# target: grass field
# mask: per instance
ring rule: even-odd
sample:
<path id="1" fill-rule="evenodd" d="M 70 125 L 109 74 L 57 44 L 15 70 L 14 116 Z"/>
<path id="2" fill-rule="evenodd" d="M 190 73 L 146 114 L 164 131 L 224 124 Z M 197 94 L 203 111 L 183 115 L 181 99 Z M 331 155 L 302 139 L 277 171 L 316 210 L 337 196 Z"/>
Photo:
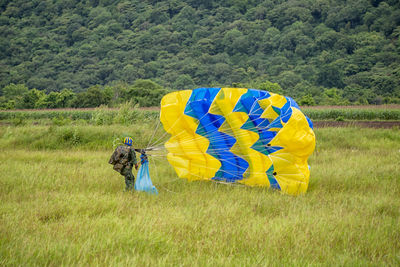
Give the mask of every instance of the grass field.
<path id="1" fill-rule="evenodd" d="M 308 193 L 299 197 L 291 197 L 269 189 L 227 185 L 208 182 L 189 182 L 178 178 L 163 156 L 154 156 L 150 161 L 152 179 L 159 192 L 157 196 L 140 193 L 124 193 L 123 177 L 116 173 L 107 162 L 112 150 L 112 139 L 124 132 L 140 136 L 136 139 L 146 139 L 154 127 L 150 123 L 137 126 L 36 126 L 0 127 L 0 266 L 48 266 L 71 265 L 130 266 L 272 266 L 292 265 L 399 266 L 400 260 L 400 130 L 394 129 L 329 128 L 316 129 L 317 147 L 309 162 L 312 168 Z"/>
<path id="2" fill-rule="evenodd" d="M 144 121 L 153 121 L 158 119 L 160 111 L 159 107 L 145 108 L 132 108 L 129 104 L 125 104 L 113 109 L 103 107 L 92 109 L 58 109 L 36 110 L 20 110 L 0 111 L 0 121 L 4 124 L 18 125 L 35 124 L 52 124 L 59 125 L 88 123 L 94 125 L 129 124 L 134 123 L 140 123 Z M 400 105 L 387 105 L 371 106 L 326 106 L 302 107 L 302 111 L 312 120 L 335 121 L 352 121 L 356 120 L 367 121 L 400 121 Z"/>

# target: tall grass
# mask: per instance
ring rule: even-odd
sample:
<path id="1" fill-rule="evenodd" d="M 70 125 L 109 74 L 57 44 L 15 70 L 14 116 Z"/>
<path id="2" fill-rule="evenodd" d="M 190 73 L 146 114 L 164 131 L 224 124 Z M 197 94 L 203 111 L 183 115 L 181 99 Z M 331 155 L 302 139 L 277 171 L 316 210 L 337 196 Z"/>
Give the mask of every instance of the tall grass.
<path id="1" fill-rule="evenodd" d="M 348 128 L 344 129 L 336 128 L 316 129 L 317 147 L 309 162 L 311 166 L 311 177 L 308 193 L 299 197 L 290 197 L 268 189 L 226 185 L 209 182 L 189 182 L 178 178 L 164 157 L 150 157 L 151 178 L 160 192 L 157 196 L 136 192 L 132 194 L 123 192 L 123 178 L 106 163 L 113 150 L 103 143 L 100 150 L 91 150 L 88 144 L 55 147 L 51 150 L 43 150 L 38 146 L 20 145 L 5 135 L 6 130 L 40 135 L 47 127 L 24 127 L 2 129 L 0 163 L 0 265 L 35 266 L 81 265 L 124 266 L 270 266 L 295 265 L 395 266 L 400 264 L 400 137 L 399 130 L 383 130 Z M 91 126 L 86 129 L 92 135 L 112 136 L 112 126 Z M 144 130 L 151 126 L 137 125 Z M 134 128 L 120 126 L 119 130 Z M 56 132 L 66 126 L 54 128 Z"/>
<path id="2" fill-rule="evenodd" d="M 73 110 L 46 110 L 24 111 L 0 111 L 0 120 L 10 122 L 14 125 L 20 125 L 27 121 L 43 121 L 47 122 L 50 120 L 56 124 L 63 124 L 63 120 L 67 119 L 70 121 L 84 122 L 95 125 L 128 124 L 146 121 L 157 121 L 159 117 L 159 110 L 145 110 L 136 108 L 132 108 L 130 104 L 126 103 L 117 109 L 111 109 L 104 107 L 100 107 L 95 109 Z M 313 120 L 396 120 L 400 120 L 400 109 L 395 107 L 393 108 L 368 108 L 364 107 L 356 108 L 331 108 L 327 107 L 322 109 L 315 108 L 302 108 L 302 111 Z"/>
<path id="3" fill-rule="evenodd" d="M 133 137 L 134 146 L 138 148 L 144 148 L 151 144 L 156 142 L 159 137 L 163 137 L 156 143 L 159 145 L 168 137 L 163 135 L 162 125 L 157 130 L 158 136 L 151 138 L 155 132 L 155 124 L 149 123 L 142 123 L 128 126 L 122 125 L 104 125 L 100 126 L 94 125 L 70 125 L 56 126 L 52 125 L 48 126 L 39 125 L 35 126 L 26 125 L 13 127 L 14 126 L 0 127 L 0 148 L 4 148 L 11 147 L 17 149 L 48 149 L 52 150 L 57 149 L 73 149 L 96 150 L 103 150 L 112 148 L 118 138 L 120 140 L 127 136 Z"/>
<path id="4" fill-rule="evenodd" d="M 132 108 L 130 104 L 126 103 L 117 109 L 110 109 L 102 106 L 94 109 L 87 109 L 79 110 L 81 109 L 59 110 L 35 110 L 25 111 L 21 110 L 15 111 L 0 111 L 0 120 L 36 120 L 34 121 L 49 119 L 63 119 L 67 118 L 73 121 L 80 120 L 99 125 L 116 123 L 123 124 L 153 120 L 157 120 L 159 116 L 159 110 L 145 110 L 136 108 Z"/>
<path id="5" fill-rule="evenodd" d="M 374 108 L 368 109 L 358 109 L 354 108 L 348 109 L 344 108 L 340 109 L 308 109 L 303 109 L 304 114 L 313 120 L 339 120 L 337 119 L 344 120 L 380 120 L 384 121 L 389 120 L 400 120 L 400 109 L 378 109 Z"/>

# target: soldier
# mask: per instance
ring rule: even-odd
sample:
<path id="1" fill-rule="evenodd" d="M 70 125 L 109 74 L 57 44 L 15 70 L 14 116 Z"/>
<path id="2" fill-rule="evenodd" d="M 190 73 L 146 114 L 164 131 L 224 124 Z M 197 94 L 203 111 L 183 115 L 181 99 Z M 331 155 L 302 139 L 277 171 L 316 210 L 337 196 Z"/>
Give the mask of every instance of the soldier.
<path id="1" fill-rule="evenodd" d="M 125 145 L 118 146 L 115 150 L 109 161 L 109 163 L 114 165 L 113 169 L 115 170 L 125 177 L 126 191 L 129 191 L 134 189 L 135 178 L 132 172 L 132 167 L 135 166 L 136 171 L 138 168 L 136 157 L 135 150 L 132 146 L 133 140 L 129 137 L 125 137 L 124 142 Z"/>

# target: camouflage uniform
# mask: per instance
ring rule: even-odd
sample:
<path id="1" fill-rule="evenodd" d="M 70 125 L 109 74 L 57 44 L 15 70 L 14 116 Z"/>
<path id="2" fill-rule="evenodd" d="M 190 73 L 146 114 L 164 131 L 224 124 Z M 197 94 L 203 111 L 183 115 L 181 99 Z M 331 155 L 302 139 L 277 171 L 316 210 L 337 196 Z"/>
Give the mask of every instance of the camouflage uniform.
<path id="1" fill-rule="evenodd" d="M 118 172 L 125 177 L 126 190 L 132 190 L 134 187 L 135 178 L 132 172 L 132 168 L 134 165 L 137 169 L 137 161 L 134 147 L 122 145 L 117 147 L 111 157 L 109 161 L 110 164 L 114 165 L 113 169 Z"/>
<path id="2" fill-rule="evenodd" d="M 129 160 L 127 165 L 125 165 L 121 172 L 121 176 L 122 174 L 125 178 L 125 182 L 126 186 L 125 190 L 127 191 L 135 189 L 134 188 L 135 178 L 132 172 L 132 168 L 137 165 L 137 161 L 135 152 L 133 147 L 129 147 L 129 154 L 128 158 Z"/>

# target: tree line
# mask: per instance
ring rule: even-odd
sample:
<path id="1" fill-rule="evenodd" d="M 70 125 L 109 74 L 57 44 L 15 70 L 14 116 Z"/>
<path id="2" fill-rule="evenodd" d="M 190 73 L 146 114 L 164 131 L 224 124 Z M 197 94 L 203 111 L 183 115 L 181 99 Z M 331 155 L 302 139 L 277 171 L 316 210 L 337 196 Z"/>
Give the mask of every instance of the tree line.
<path id="1" fill-rule="evenodd" d="M 367 104 L 400 103 L 400 2 L 396 0 L 351 0 L 345 1 L 315 0 L 195 0 L 142 1 L 136 0 L 47 0 L 39 1 L 17 0 L 0 1 L 0 95 L 7 99 L 7 86 L 24 84 L 34 99 L 44 99 L 36 107 L 44 107 L 56 102 L 60 105 L 68 95 L 82 96 L 103 95 L 96 103 L 113 103 L 117 91 L 122 87 L 144 99 L 141 93 L 156 95 L 149 90 L 134 91 L 136 81 L 150 81 L 159 86 L 156 90 L 175 90 L 223 86 L 258 85 L 268 81 L 279 84 L 284 94 L 303 102 L 319 104 L 334 102 L 341 104 Z M 68 105 L 77 106 L 81 101 L 69 100 Z M 2 100 L 3 106 L 12 99 Z"/>
<path id="2" fill-rule="evenodd" d="M 164 88 L 160 85 L 150 80 L 139 79 L 134 82 L 132 86 L 122 83 L 110 86 L 103 86 L 95 85 L 82 92 L 75 93 L 70 89 L 62 89 L 60 92 L 54 91 L 47 93 L 36 88 L 30 89 L 23 84 L 12 84 L 8 85 L 3 88 L 3 94 L 0 98 L 0 109 L 43 109 L 66 108 L 90 108 L 102 106 L 114 107 L 118 107 L 129 102 L 129 105 L 143 107 L 159 106 L 162 97 L 172 90 Z M 301 105 L 312 106 L 318 103 L 322 105 L 350 105 L 349 101 L 341 96 L 337 88 L 325 90 L 320 96 L 315 98 L 310 95 L 305 95 L 294 100 Z M 284 94 L 284 91 L 280 85 L 269 81 L 264 82 L 248 84 L 233 83 L 233 87 L 252 88 L 256 88 L 274 93 Z"/>
<path id="3" fill-rule="evenodd" d="M 41 90 L 35 88 L 29 89 L 23 84 L 12 84 L 8 85 L 3 88 L 3 94 L 0 98 L 0 109 L 41 109 L 64 108 L 89 108 L 98 107 L 102 105 L 106 105 L 110 107 L 115 107 L 128 102 L 132 105 L 137 105 L 143 107 L 154 106 L 158 106 L 163 95 L 170 92 L 159 85 L 149 80 L 137 80 L 133 85 L 129 86 L 124 84 L 120 84 L 112 86 L 103 86 L 95 85 L 82 92 L 75 93 L 70 89 L 62 89 L 60 92 L 54 91 L 47 93 Z"/>

